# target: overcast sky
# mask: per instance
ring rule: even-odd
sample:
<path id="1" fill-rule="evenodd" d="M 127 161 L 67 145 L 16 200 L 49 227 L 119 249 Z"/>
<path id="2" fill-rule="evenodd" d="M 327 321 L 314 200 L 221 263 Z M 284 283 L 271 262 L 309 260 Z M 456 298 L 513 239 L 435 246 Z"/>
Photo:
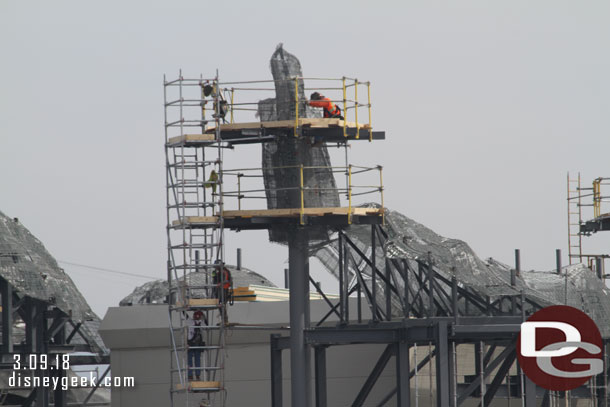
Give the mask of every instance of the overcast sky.
<path id="1" fill-rule="evenodd" d="M 610 2 L 510 1 L 411 2 L 329 1 L 292 2 L 216 1 L 0 1 L 0 211 L 20 219 L 58 260 L 162 278 L 166 275 L 163 133 L 163 75 L 212 76 L 217 68 L 223 80 L 271 79 L 268 61 L 278 42 L 301 59 L 305 77 L 354 77 L 372 82 L 374 128 L 386 131 L 387 141 L 353 143 L 351 160 L 356 164 L 385 166 L 386 204 L 445 236 L 466 240 L 481 258 L 491 257 L 512 264 L 514 248 L 521 248 L 523 268 L 545 270 L 554 268 L 554 249 L 562 248 L 566 264 L 566 173 L 580 171 L 587 184 L 597 176 L 610 176 L 607 157 L 610 150 Z M 146 280 L 63 264 L 99 316 Z M 245 265 L 282 285 L 287 249 L 266 243 L 266 232 L 244 232 L 227 236 L 227 261 L 234 262 L 235 247 L 243 247 Z M 260 161 L 259 146 L 226 155 L 228 166 Z M 610 235 L 587 238 L 585 252 L 609 252 Z M 333 281 L 315 267 L 314 274 L 331 292 Z"/>

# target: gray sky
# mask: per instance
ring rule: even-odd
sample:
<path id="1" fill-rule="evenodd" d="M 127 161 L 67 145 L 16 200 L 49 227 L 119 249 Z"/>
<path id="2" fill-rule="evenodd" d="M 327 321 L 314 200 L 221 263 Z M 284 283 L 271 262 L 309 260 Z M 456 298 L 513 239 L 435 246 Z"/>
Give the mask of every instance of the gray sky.
<path id="1" fill-rule="evenodd" d="M 352 162 L 366 165 L 383 164 L 387 205 L 447 236 L 466 240 L 479 255 L 512 263 L 513 248 L 521 248 L 524 268 L 553 269 L 555 248 L 566 250 L 566 171 L 580 171 L 587 183 L 597 176 L 608 176 L 610 68 L 610 2 L 526 1 L 395 2 L 311 1 L 296 9 L 288 2 L 118 1 L 0 1 L 0 140 L 0 211 L 21 219 L 58 260 L 165 278 L 165 215 L 163 139 L 163 73 L 175 76 L 181 67 L 186 76 L 212 76 L 217 67 L 224 80 L 270 79 L 268 60 L 278 42 L 301 59 L 305 77 L 355 77 L 372 82 L 374 127 L 387 131 L 386 142 L 353 144 Z M 244 249 L 244 264 L 281 285 L 288 250 L 266 242 L 266 232 L 228 234 L 227 259 L 232 263 L 236 246 Z M 101 315 L 144 280 L 64 265 L 95 311 Z M 259 146 L 225 156 L 230 166 L 259 162 Z M 609 236 L 596 236 L 587 240 L 586 252 L 608 252 Z M 332 280 L 315 270 L 314 274 L 329 290 Z"/>

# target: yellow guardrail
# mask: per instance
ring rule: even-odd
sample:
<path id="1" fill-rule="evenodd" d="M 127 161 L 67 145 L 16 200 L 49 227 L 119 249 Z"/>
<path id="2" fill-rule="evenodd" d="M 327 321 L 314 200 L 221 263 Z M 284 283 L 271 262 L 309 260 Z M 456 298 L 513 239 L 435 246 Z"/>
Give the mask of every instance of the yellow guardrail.
<path id="1" fill-rule="evenodd" d="M 384 205 L 383 166 L 369 167 L 350 165 L 341 167 L 323 166 L 306 166 L 302 165 L 256 168 L 243 168 L 223 170 L 222 175 L 225 181 L 222 196 L 226 198 L 237 198 L 237 210 L 242 210 L 242 201 L 246 199 L 266 199 L 268 192 L 277 193 L 292 190 L 298 192 L 300 224 L 305 225 L 305 203 L 307 191 L 328 192 L 336 192 L 346 200 L 348 223 L 351 224 L 355 204 L 353 198 L 378 193 L 383 218 Z M 243 178 L 262 178 L 265 171 L 278 170 L 288 170 L 290 169 L 298 171 L 298 185 L 273 188 L 256 188 L 244 189 Z M 308 186 L 305 174 L 309 171 L 320 170 L 325 169 L 334 174 L 347 174 L 345 187 L 325 188 Z M 366 183 L 354 183 L 354 177 L 364 177 L 360 174 L 378 171 L 378 181 L 372 182 L 373 178 L 368 178 Z M 229 190 L 232 176 L 237 178 L 235 190 Z"/>

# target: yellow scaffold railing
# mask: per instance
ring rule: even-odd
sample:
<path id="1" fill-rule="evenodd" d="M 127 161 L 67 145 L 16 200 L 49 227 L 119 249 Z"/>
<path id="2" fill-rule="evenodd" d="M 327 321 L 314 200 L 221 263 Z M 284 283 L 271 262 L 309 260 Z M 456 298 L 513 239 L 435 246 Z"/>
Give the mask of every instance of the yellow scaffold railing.
<path id="1" fill-rule="evenodd" d="M 348 224 L 351 224 L 355 206 L 355 197 L 379 193 L 380 211 L 383 220 L 384 218 L 384 192 L 382 166 L 368 167 L 349 165 L 345 167 L 317 166 L 306 166 L 302 165 L 253 168 L 243 168 L 223 170 L 223 176 L 225 187 L 222 196 L 226 198 L 236 198 L 238 211 L 243 209 L 243 200 L 250 199 L 267 199 L 267 193 L 276 196 L 284 194 L 288 203 L 291 201 L 297 203 L 292 199 L 298 199 L 298 204 L 300 224 L 305 225 L 306 202 L 308 193 L 312 193 L 318 196 L 325 194 L 337 193 L 340 197 L 343 196 L 347 205 Z M 286 185 L 275 187 L 253 185 L 244 188 L 244 179 L 262 179 L 266 172 L 279 170 L 288 175 L 291 169 L 298 172 L 298 184 L 294 185 Z M 307 185 L 307 171 L 328 170 L 331 175 L 338 174 L 347 174 L 346 184 L 342 187 L 323 187 Z M 363 174 L 378 171 L 378 181 L 374 181 L 375 178 L 367 177 L 366 182 L 363 178 L 357 185 L 353 181 L 355 176 L 365 178 Z M 230 177 L 236 177 L 236 190 L 230 190 Z M 299 197 L 288 198 L 290 191 L 296 192 Z M 226 203 L 224 209 L 228 211 Z M 293 173 L 296 179 L 297 173 Z"/>
<path id="2" fill-rule="evenodd" d="M 294 136 L 299 137 L 300 118 L 305 115 L 303 108 L 309 99 L 306 94 L 304 100 L 299 94 L 299 86 L 305 92 L 323 92 L 330 102 L 338 106 L 342 105 L 342 124 L 344 137 L 348 137 L 348 128 L 355 126 L 356 138 L 359 139 L 363 130 L 369 131 L 369 141 L 372 141 L 372 131 L 371 86 L 370 82 L 364 82 L 354 78 L 317 78 L 295 77 L 285 80 L 263 80 L 228 82 L 213 82 L 209 80 L 189 81 L 184 80 L 182 85 L 186 87 L 191 86 L 201 86 L 201 100 L 183 99 L 171 101 L 167 104 L 183 107 L 196 106 L 201 110 L 202 122 L 206 128 L 206 105 L 210 100 L 220 104 L 220 114 L 223 122 L 232 124 L 258 121 L 261 107 L 266 103 L 273 103 L 277 107 L 278 101 L 274 100 L 276 87 L 267 85 L 285 81 L 294 83 L 294 99 L 286 102 L 294 106 Z M 218 86 L 219 92 L 204 94 L 204 87 Z M 366 101 L 359 100 L 360 86 L 366 86 Z M 361 108 L 367 108 L 368 122 L 362 123 Z"/>
<path id="3" fill-rule="evenodd" d="M 598 177 L 593 182 L 593 198 L 594 218 L 597 218 L 601 216 L 605 216 L 610 214 L 606 213 L 602 213 L 602 203 L 607 202 L 610 196 L 602 196 L 602 186 L 610 186 L 610 178 Z"/>

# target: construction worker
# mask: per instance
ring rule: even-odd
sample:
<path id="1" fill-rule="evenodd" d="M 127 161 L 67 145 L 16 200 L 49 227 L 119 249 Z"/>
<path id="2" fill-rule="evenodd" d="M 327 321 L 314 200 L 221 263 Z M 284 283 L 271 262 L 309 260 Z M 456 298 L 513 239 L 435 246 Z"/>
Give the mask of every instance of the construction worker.
<path id="1" fill-rule="evenodd" d="M 194 312 L 193 319 L 188 320 L 188 330 L 187 343 L 189 347 L 188 352 L 188 380 L 192 380 L 195 375 L 196 380 L 200 380 L 201 374 L 201 355 L 202 351 L 199 347 L 205 346 L 205 342 L 203 339 L 203 333 L 201 328 L 201 323 L 203 322 L 208 326 L 208 322 L 206 317 L 202 311 L 199 310 Z"/>
<path id="2" fill-rule="evenodd" d="M 219 299 L 219 302 L 224 305 L 224 323 L 228 325 L 228 314 L 226 305 L 231 303 L 231 299 L 232 277 L 229 269 L 225 266 L 221 266 L 221 262 L 219 260 L 215 263 L 219 266 L 213 269 L 212 275 L 212 279 L 214 286 L 214 291 L 213 296 Z M 222 269 L 222 275 L 220 270 Z"/>
<path id="3" fill-rule="evenodd" d="M 219 178 L 218 175 L 214 169 L 210 171 L 210 173 L 209 177 L 206 183 L 204 183 L 204 187 L 206 188 L 210 188 L 212 189 L 212 193 L 215 194 L 216 192 L 217 187 Z"/>
<path id="4" fill-rule="evenodd" d="M 219 117 L 223 120 L 224 124 L 227 122 L 225 118 L 227 113 L 228 113 L 229 107 L 221 91 L 218 94 L 219 99 L 218 112 Z M 205 98 L 215 93 L 215 87 L 207 83 L 203 87 L 203 91 Z M 214 115 L 216 114 L 217 108 L 216 102 L 214 105 Z M 208 102 L 203 102 L 206 103 Z"/>
<path id="5" fill-rule="evenodd" d="M 310 98 L 309 105 L 313 107 L 323 108 L 324 118 L 337 118 L 343 120 L 345 119 L 341 114 L 340 108 L 328 98 L 322 95 L 318 92 L 312 93 Z"/>

